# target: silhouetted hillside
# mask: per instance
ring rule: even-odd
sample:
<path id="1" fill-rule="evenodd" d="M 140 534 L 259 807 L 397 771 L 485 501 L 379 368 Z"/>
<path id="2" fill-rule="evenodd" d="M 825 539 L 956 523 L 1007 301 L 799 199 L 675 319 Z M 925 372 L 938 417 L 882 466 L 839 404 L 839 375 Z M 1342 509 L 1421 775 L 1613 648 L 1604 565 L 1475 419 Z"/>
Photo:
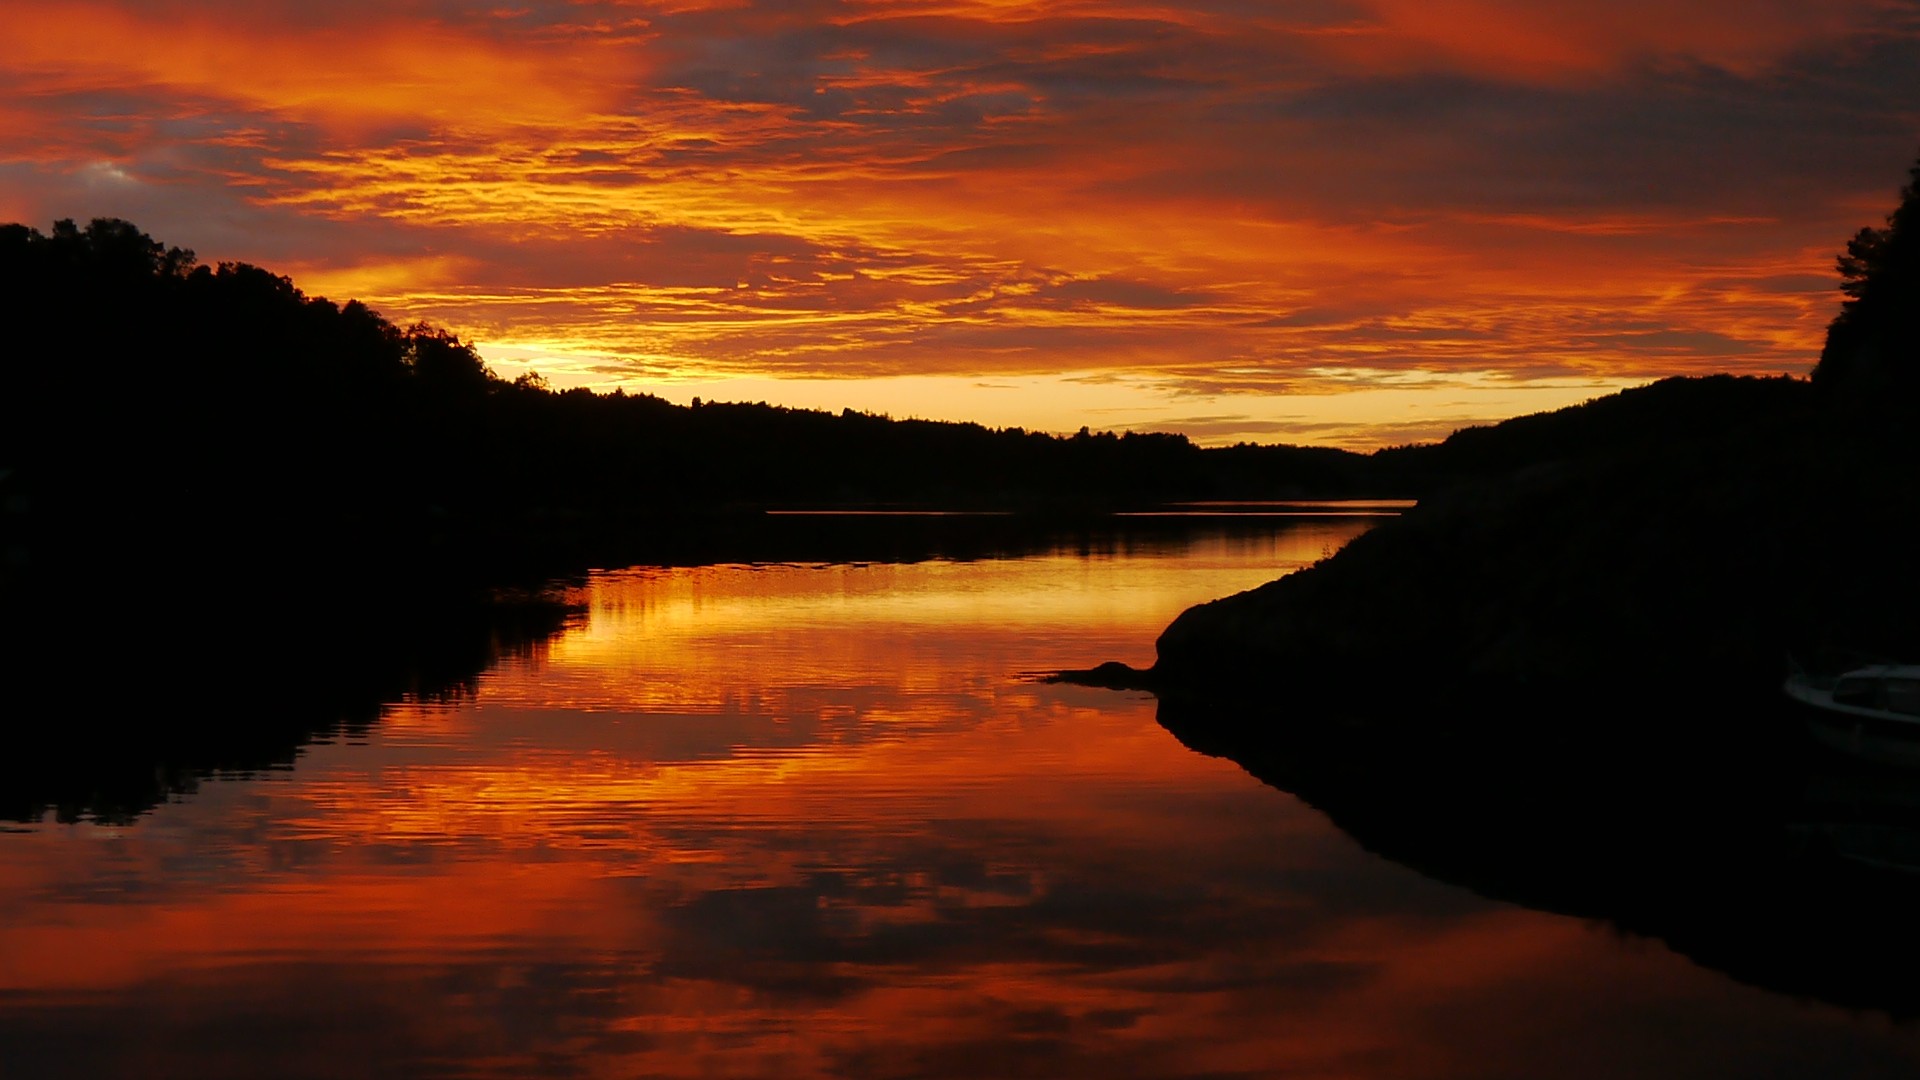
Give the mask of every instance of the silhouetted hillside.
<path id="1" fill-rule="evenodd" d="M 1381 455 L 1431 480 L 1469 478 L 1305 572 L 1183 613 L 1162 635 L 1151 683 L 1171 693 L 1203 693 L 1231 686 L 1310 706 L 1305 713 L 1364 713 L 1418 724 L 1537 724 L 1550 715 L 1566 739 L 1577 743 L 1595 720 L 1620 739 L 1689 703 L 1693 736 L 1740 737 L 1747 704 L 1777 695 L 1789 651 L 1808 659 L 1840 653 L 1920 657 L 1920 561 L 1911 556 L 1920 523 L 1920 298 L 1912 266 L 1920 198 L 1911 184 L 1885 230 L 1867 230 L 1840 262 L 1849 299 L 1835 323 L 1815 380 L 1673 380 L 1569 410 L 1460 433 L 1438 447 Z M 1635 705 L 1651 697 L 1670 706 L 1656 713 Z"/>
<path id="2" fill-rule="evenodd" d="M 1770 378 L 1722 376 L 1674 377 L 1554 411 L 1523 416 L 1492 425 L 1463 428 L 1437 444 L 1384 449 L 1375 455 L 1376 466 L 1406 489 L 1429 492 L 1464 481 L 1495 477 L 1518 470 L 1628 455 L 1682 454 L 1692 445 L 1750 438 L 1770 426 L 1805 418 L 1815 396 L 1806 381 L 1786 376 Z"/>
<path id="3" fill-rule="evenodd" d="M 654 534 L 700 514 L 768 506 L 898 503 L 1083 511 L 1152 504 L 1163 500 L 1385 494 L 1367 457 L 1331 449 L 1247 446 L 1204 451 L 1180 435 L 1089 433 L 1064 438 L 1020 430 L 740 404 L 674 405 L 653 396 L 549 391 L 536 379 L 498 380 L 467 344 L 431 326 L 396 327 L 356 301 L 341 305 L 302 294 L 290 280 L 246 264 L 200 265 L 191 252 L 163 245 L 122 220 L 97 220 L 84 227 L 60 221 L 48 235 L 20 225 L 0 227 L 0 313 L 10 325 L 42 327 L 44 348 L 6 350 L 0 373 L 11 389 L 0 401 L 0 479 L 9 509 L 3 527 L 12 565 L 85 564 L 132 555 L 230 568 L 245 560 L 406 558 L 513 539 Z"/>
<path id="4" fill-rule="evenodd" d="M 0 226 L 0 312 L 12 325 L 44 327 L 43 348 L 7 350 L 0 362 L 11 392 L 0 398 L 0 534 L 13 581 L 28 569 L 92 565 L 132 556 L 226 571 L 259 562 L 396 565 L 486 559 L 503 546 L 630 549 L 669 542 L 692 521 L 779 506 L 905 505 L 1010 509 L 1063 517 L 1184 500 L 1416 495 L 1535 463 L 1718 437 L 1803 407 L 1806 387 L 1791 380 L 1672 380 L 1563 411 L 1460 432 L 1439 446 L 1402 448 L 1367 456 L 1326 448 L 1244 445 L 1203 450 L 1180 435 L 1085 432 L 1067 438 L 1017 429 L 739 404 L 675 405 L 653 396 L 548 390 L 535 378 L 496 379 L 469 345 L 432 326 L 397 327 L 360 304 L 307 297 L 290 280 L 242 263 L 207 266 L 120 220 L 37 230 Z"/>

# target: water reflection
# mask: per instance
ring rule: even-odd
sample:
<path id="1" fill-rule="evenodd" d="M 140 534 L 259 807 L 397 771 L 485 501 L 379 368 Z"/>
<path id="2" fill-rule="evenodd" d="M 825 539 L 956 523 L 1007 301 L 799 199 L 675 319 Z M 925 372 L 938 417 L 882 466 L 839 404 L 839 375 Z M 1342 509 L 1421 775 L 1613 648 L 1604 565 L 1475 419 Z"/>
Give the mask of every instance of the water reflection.
<path id="1" fill-rule="evenodd" d="M 1657 748 L 1596 739 L 1585 725 L 1522 748 L 1360 725 L 1303 724 L 1271 707 L 1174 700 L 1161 704 L 1160 721 L 1191 747 L 1230 757 L 1270 784 L 1301 796 L 1372 851 L 1487 896 L 1610 923 L 1624 931 L 1653 937 L 1702 963 L 1760 987 L 1910 1018 L 1920 1014 L 1920 931 L 1911 914 L 1920 904 L 1920 864 L 1908 860 L 1920 849 L 1920 777 L 1858 770 L 1836 759 L 1812 756 L 1778 716 L 1752 715 L 1750 745 L 1689 746 L 1674 739 Z M 1671 716 L 1665 726 L 1681 731 L 1689 718 Z"/>
<path id="2" fill-rule="evenodd" d="M 1365 853 L 1310 808 L 1223 761 L 1187 752 L 1157 723 L 1152 699 L 1014 678 L 1103 656 L 1146 662 L 1154 634 L 1181 608 L 1314 560 L 1367 524 L 1352 519 L 1138 546 L 1094 544 L 992 563 L 735 566 L 597 574 L 577 596 L 587 617 L 543 650 L 494 667 L 461 702 L 400 705 L 363 736 L 311 746 L 295 770 L 244 783 L 214 783 L 125 827 L 29 827 L 0 838 L 0 1056 L 6 1076 L 1024 1075 L 1489 1077 L 1666 1075 L 1904 1075 L 1920 1062 L 1912 1035 L 1880 1020 L 1796 1003 L 1736 984 L 1603 926 L 1490 901 Z"/>
<path id="3" fill-rule="evenodd" d="M 151 590 L 128 589 L 106 611 L 67 609 L 27 620 L 29 641 L 5 640 L 5 662 L 0 664 L 0 708 L 12 721 L 0 760 L 0 820 L 33 821 L 49 813 L 59 821 L 129 822 L 167 799 L 194 792 L 211 775 L 243 775 L 291 767 L 302 746 L 317 737 L 358 738 L 378 721 L 385 702 L 458 700 L 470 694 L 477 676 L 507 656 L 532 656 L 578 614 L 548 590 L 503 590 L 439 582 L 377 592 L 353 587 L 272 589 L 276 609 L 237 611 L 231 597 L 203 596 L 192 602 L 155 603 Z"/>

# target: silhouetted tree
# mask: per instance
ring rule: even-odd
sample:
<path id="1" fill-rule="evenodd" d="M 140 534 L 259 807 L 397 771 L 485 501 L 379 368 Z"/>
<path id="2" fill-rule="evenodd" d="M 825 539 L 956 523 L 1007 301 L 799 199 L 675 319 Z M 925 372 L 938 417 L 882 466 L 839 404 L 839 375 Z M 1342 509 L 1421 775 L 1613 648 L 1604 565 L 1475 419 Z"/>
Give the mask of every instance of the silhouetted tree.
<path id="1" fill-rule="evenodd" d="M 1863 394 L 1895 387 L 1910 388 L 1920 381 L 1920 162 L 1915 163 L 1901 192 L 1901 203 L 1887 216 L 1885 227 L 1863 227 L 1848 243 L 1837 264 L 1846 299 L 1832 325 L 1812 380 L 1826 390 L 1848 383 Z"/>
<path id="2" fill-rule="evenodd" d="M 405 348 L 403 353 L 406 364 L 423 384 L 449 393 L 462 394 L 484 393 L 495 378 L 473 348 L 448 331 L 420 322 L 404 331 Z"/>

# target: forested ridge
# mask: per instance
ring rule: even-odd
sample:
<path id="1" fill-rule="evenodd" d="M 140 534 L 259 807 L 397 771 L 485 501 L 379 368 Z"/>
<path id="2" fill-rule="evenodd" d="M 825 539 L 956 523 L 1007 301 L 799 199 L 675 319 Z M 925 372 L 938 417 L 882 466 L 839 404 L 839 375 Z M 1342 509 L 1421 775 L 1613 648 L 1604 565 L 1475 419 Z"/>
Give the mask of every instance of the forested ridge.
<path id="1" fill-rule="evenodd" d="M 116 218 L 59 222 L 47 234 L 23 225 L 0 226 L 0 313 L 17 333 L 3 357 L 8 393 L 0 397 L 0 480 L 10 575 L 53 562 L 91 561 L 141 550 L 204 562 L 307 556 L 383 558 L 425 545 L 478 546 L 531 537 L 655 534 L 682 527 L 689 518 L 778 507 L 908 506 L 997 509 L 1064 518 L 1184 500 L 1420 496 L 1465 480 L 1679 433 L 1703 436 L 1803 405 L 1808 385 L 1796 379 L 1672 380 L 1567 410 L 1463 431 L 1440 444 L 1361 454 L 1330 448 L 1274 445 L 1201 448 L 1180 434 L 1088 432 L 1065 436 L 1009 428 L 741 403 L 675 404 L 651 395 L 549 389 L 536 377 L 496 378 L 469 343 L 431 325 L 396 326 L 360 302 L 308 297 L 288 278 L 242 262 L 208 265 Z"/>
<path id="2" fill-rule="evenodd" d="M 680 406 L 651 395 L 548 390 L 536 377 L 507 382 L 490 372 L 470 344 L 432 325 L 395 326 L 362 304 L 306 296 L 290 279 L 244 263 L 199 264 L 192 252 L 164 245 L 123 220 L 100 219 L 83 226 L 62 220 L 47 234 L 21 225 L 0 226 L 0 298 L 8 325 L 27 329 L 6 353 L 7 394 L 0 413 L 0 461 L 18 518 L 65 544 L 144 525 L 232 540 L 235 530 L 277 544 L 321 530 L 346 543 L 363 527 L 402 536 L 416 527 L 449 523 L 466 532 L 666 520 L 690 511 L 745 507 L 901 504 L 1011 508 L 1116 508 L 1165 500 L 1389 493 L 1364 456 L 1334 449 L 1248 446 L 1204 450 L 1176 434 L 1087 432 L 1065 437 L 1016 429 L 742 404 Z"/>

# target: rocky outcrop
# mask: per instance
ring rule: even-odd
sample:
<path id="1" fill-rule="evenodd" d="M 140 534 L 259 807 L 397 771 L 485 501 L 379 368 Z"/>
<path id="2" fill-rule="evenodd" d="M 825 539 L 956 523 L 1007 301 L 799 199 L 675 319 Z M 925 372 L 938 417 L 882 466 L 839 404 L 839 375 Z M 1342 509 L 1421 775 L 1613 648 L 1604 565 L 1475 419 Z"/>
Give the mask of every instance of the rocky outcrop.
<path id="1" fill-rule="evenodd" d="M 1704 704 L 1775 692 L 1789 656 L 1844 650 L 1905 654 L 1920 646 L 1912 613 L 1920 607 L 1920 577 L 1909 549 L 1920 530 L 1920 455 L 1904 426 L 1852 417 L 1782 412 L 1731 434 L 1579 460 L 1540 464 L 1452 491 L 1375 530 L 1312 568 L 1183 613 L 1160 637 L 1153 683 L 1170 694 L 1264 691 L 1388 715 L 1410 703 L 1565 707 L 1625 701 L 1646 694 L 1697 695 Z"/>
<path id="2" fill-rule="evenodd" d="M 1151 682 L 1164 692 L 1276 691 L 1386 716 L 1411 704 L 1471 705 L 1481 716 L 1504 701 L 1530 714 L 1597 703 L 1618 721 L 1636 700 L 1692 701 L 1697 715 L 1739 715 L 1728 703 L 1774 692 L 1791 652 L 1920 656 L 1920 333 L 1920 164 L 1885 226 L 1860 230 L 1838 261 L 1844 300 L 1811 380 L 1676 380 L 1565 411 L 1458 435 L 1437 449 L 1446 460 L 1474 461 L 1481 478 L 1434 499 L 1306 571 L 1186 612 L 1162 634 Z"/>

